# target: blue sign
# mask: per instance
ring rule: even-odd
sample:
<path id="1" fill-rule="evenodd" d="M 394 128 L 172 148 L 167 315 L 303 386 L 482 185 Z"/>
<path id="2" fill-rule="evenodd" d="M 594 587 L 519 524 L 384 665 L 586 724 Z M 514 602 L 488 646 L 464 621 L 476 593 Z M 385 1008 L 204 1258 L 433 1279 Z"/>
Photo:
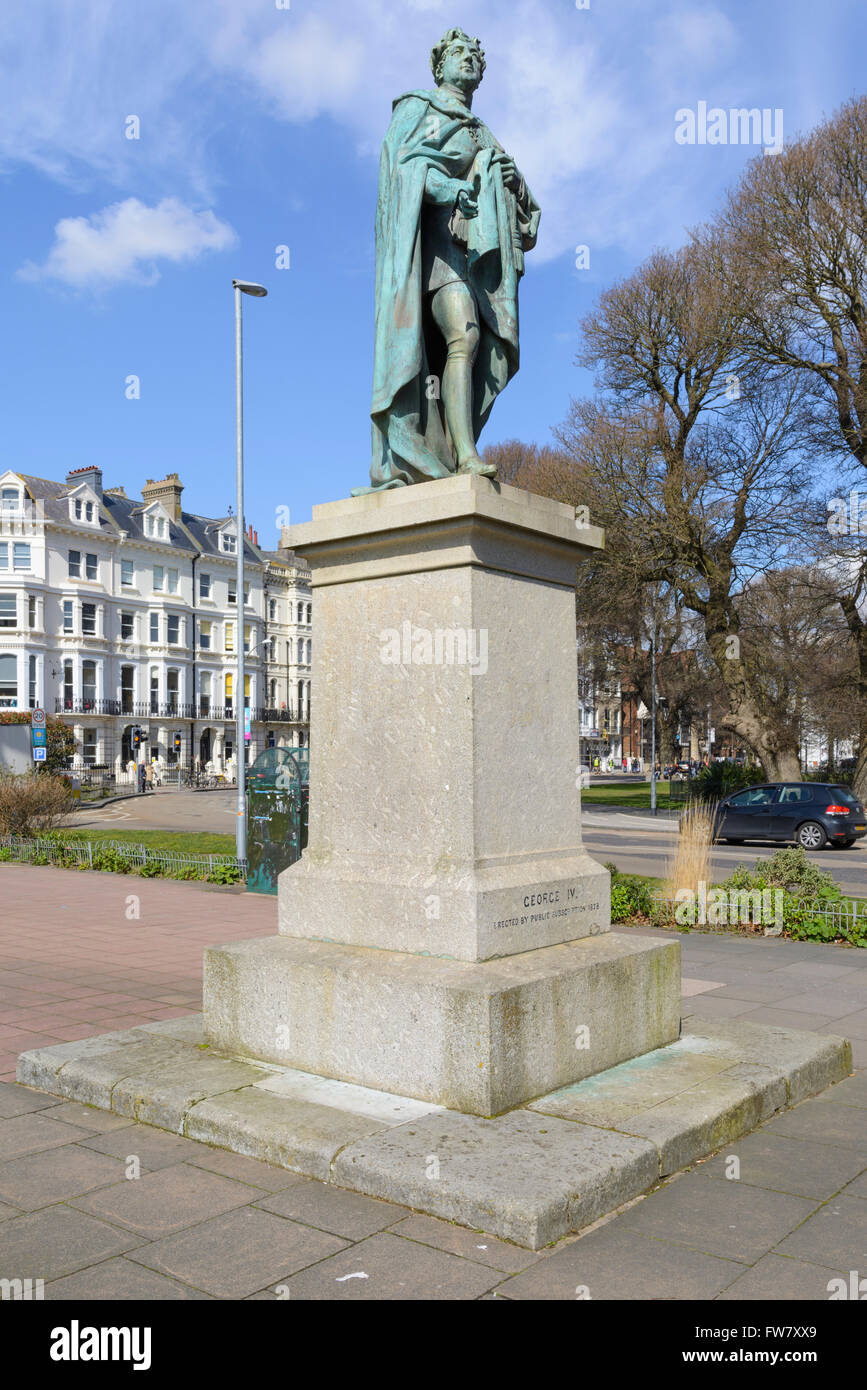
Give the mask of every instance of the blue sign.
<path id="1" fill-rule="evenodd" d="M 39 762 L 46 761 L 47 754 L 47 750 L 45 747 L 33 746 L 33 760 Z"/>
<path id="2" fill-rule="evenodd" d="M 32 727 L 32 742 L 34 747 L 45 747 L 47 743 L 47 733 L 45 728 Z"/>

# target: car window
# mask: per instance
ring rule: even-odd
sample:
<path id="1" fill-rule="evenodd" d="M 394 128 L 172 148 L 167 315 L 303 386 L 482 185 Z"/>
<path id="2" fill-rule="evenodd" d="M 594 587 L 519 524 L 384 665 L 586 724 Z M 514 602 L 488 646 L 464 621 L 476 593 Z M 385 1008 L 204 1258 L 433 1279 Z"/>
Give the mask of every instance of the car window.
<path id="1" fill-rule="evenodd" d="M 846 804 L 853 805 L 859 804 L 858 799 L 849 788 L 843 786 L 832 785 L 828 789 L 833 795 Z"/>
<path id="2" fill-rule="evenodd" d="M 779 804 L 803 803 L 813 801 L 813 787 L 803 783 L 784 786 L 780 791 Z"/>
<path id="3" fill-rule="evenodd" d="M 741 807 L 768 804 L 774 800 L 776 789 L 771 787 L 754 787 L 740 793 L 731 799 L 730 806 Z"/>

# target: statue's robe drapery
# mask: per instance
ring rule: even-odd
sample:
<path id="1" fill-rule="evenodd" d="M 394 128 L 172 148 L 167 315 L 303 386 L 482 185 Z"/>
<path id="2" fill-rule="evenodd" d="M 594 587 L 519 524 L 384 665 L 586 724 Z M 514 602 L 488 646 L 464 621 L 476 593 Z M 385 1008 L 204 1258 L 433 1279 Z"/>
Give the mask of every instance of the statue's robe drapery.
<path id="1" fill-rule="evenodd" d="M 540 211 L 524 185 L 517 196 L 505 186 L 499 164 L 491 156 L 502 148 L 483 124 L 457 100 L 437 91 L 415 91 L 396 99 L 381 156 L 376 226 L 376 316 L 372 418 L 371 488 L 393 487 L 451 475 L 456 468 L 440 414 L 438 397 L 447 347 L 432 320 L 423 280 L 422 226 L 426 178 L 431 168 L 447 178 L 476 183 L 479 215 L 461 223 L 466 239 L 467 282 L 476 297 L 481 338 L 473 370 L 473 429 L 477 440 L 495 399 L 518 369 L 518 283 L 524 269 L 523 254 L 535 244 Z"/>

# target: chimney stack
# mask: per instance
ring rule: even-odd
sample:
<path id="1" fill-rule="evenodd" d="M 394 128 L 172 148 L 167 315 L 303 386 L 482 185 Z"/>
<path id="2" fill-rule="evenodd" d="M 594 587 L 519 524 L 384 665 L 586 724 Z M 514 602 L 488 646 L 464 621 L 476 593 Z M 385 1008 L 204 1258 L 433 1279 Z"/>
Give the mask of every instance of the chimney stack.
<path id="1" fill-rule="evenodd" d="M 180 522 L 182 515 L 181 495 L 183 491 L 183 486 L 179 480 L 179 476 L 176 472 L 167 474 L 164 480 L 156 481 L 148 479 L 142 490 L 143 502 L 147 505 L 157 500 L 162 502 L 173 521 Z"/>
<path id="2" fill-rule="evenodd" d="M 68 472 L 66 480 L 67 485 L 76 486 L 83 482 L 89 484 L 101 500 L 103 491 L 102 480 L 102 471 L 98 466 L 90 465 Z"/>

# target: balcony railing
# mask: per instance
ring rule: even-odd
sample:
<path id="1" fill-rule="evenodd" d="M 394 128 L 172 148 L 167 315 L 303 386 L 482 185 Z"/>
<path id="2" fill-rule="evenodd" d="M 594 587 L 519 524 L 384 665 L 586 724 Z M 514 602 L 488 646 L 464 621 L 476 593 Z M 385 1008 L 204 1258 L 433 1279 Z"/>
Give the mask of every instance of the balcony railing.
<path id="1" fill-rule="evenodd" d="M 121 699 L 99 699 L 83 696 L 55 698 L 55 713 L 68 715 L 115 716 L 140 719 L 159 718 L 190 719 L 206 719 L 216 721 L 230 721 L 235 719 L 237 711 L 233 705 L 212 705 L 208 700 L 200 700 L 198 705 L 177 701 L 136 701 L 123 694 Z M 309 722 L 309 703 L 300 706 L 288 707 L 253 707 L 252 722 L 273 723 Z"/>

